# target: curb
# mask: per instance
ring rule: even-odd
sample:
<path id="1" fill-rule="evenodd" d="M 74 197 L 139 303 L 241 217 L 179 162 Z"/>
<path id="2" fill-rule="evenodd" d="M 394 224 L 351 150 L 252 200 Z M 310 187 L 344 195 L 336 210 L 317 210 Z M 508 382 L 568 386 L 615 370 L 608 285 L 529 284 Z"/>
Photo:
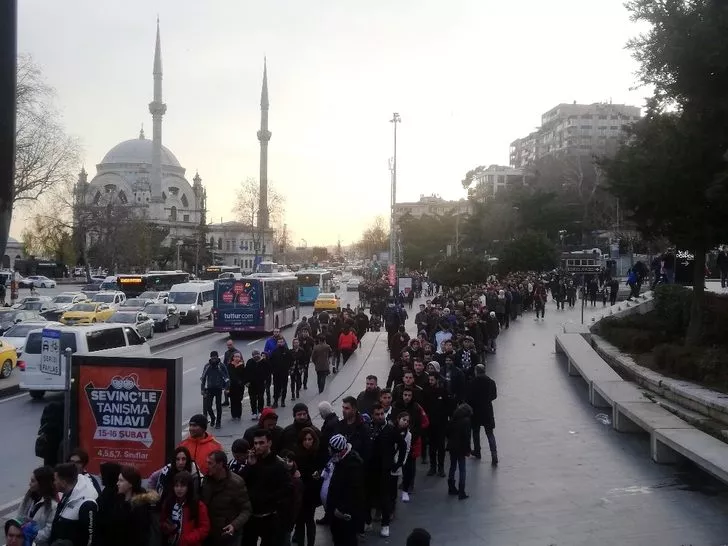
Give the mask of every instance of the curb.
<path id="1" fill-rule="evenodd" d="M 212 327 L 204 326 L 199 329 L 200 330 L 187 331 L 183 334 L 175 337 L 172 339 L 165 339 L 153 345 L 150 344 L 150 350 L 154 353 L 184 342 L 216 333 Z"/>
<path id="2" fill-rule="evenodd" d="M 6 398 L 12 396 L 21 392 L 19 385 L 19 381 L 17 384 L 0 387 L 0 399 Z"/>

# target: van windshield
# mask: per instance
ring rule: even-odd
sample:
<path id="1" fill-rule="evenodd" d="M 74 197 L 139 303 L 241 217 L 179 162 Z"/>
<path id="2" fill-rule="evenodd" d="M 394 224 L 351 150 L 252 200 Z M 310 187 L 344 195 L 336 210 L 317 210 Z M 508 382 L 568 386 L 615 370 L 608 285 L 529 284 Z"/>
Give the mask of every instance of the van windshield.
<path id="1" fill-rule="evenodd" d="M 41 354 L 42 336 L 42 332 L 33 332 L 28 335 L 24 351 L 24 353 L 33 354 Z M 72 352 L 76 353 L 77 347 L 75 334 L 70 332 L 61 332 L 61 351 L 63 351 L 67 348 L 71 348 Z"/>
<path id="2" fill-rule="evenodd" d="M 168 298 L 169 303 L 182 304 L 192 304 L 196 303 L 198 294 L 195 292 L 170 292 Z"/>

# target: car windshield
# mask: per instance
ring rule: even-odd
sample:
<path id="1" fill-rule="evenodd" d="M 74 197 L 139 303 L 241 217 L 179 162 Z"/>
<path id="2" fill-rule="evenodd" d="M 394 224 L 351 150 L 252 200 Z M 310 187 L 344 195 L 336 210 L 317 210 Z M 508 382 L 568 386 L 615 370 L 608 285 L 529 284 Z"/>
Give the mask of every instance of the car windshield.
<path id="1" fill-rule="evenodd" d="M 99 294 L 97 294 L 93 296 L 92 301 L 106 303 L 111 303 L 113 302 L 115 298 L 115 294 L 103 293 Z"/>
<path id="2" fill-rule="evenodd" d="M 88 285 L 84 285 L 83 290 L 86 291 L 98 291 L 100 287 L 100 285 L 98 284 L 86 284 Z"/>
<path id="3" fill-rule="evenodd" d="M 53 303 L 59 303 L 63 304 L 68 303 L 72 303 L 73 301 L 73 296 L 68 296 L 61 295 L 54 297 L 52 300 Z"/>
<path id="4" fill-rule="evenodd" d="M 197 300 L 197 293 L 193 292 L 170 292 L 168 297 L 169 303 L 184 304 L 194 304 Z"/>
<path id="5" fill-rule="evenodd" d="M 75 304 L 70 310 L 74 312 L 93 312 L 95 311 L 97 306 L 93 304 Z"/>
<path id="6" fill-rule="evenodd" d="M 322 293 L 317 296 L 321 299 L 335 299 L 335 294 L 331 293 Z"/>
<path id="7" fill-rule="evenodd" d="M 26 337 L 31 330 L 40 328 L 41 326 L 37 324 L 32 324 L 22 323 L 12 327 L 4 333 L 4 337 L 22 338 Z"/>
<path id="8" fill-rule="evenodd" d="M 35 302 L 30 302 L 23 304 L 22 309 L 27 310 L 31 310 L 38 311 L 42 309 L 44 305 L 47 305 L 43 302 L 39 301 L 33 301 Z"/>
<path id="9" fill-rule="evenodd" d="M 142 293 L 139 297 L 141 299 L 150 299 L 155 300 L 159 297 L 159 293 L 154 291 L 147 291 Z"/>
<path id="10" fill-rule="evenodd" d="M 165 305 L 150 305 L 146 307 L 145 312 L 149 314 L 166 314 L 167 312 L 167 306 Z"/>
<path id="11" fill-rule="evenodd" d="M 115 313 L 109 320 L 109 322 L 122 323 L 135 323 L 137 317 L 136 313 Z"/>
<path id="12" fill-rule="evenodd" d="M 146 304 L 146 300 L 139 298 L 132 298 L 127 300 L 121 305 L 124 307 L 142 307 Z"/>

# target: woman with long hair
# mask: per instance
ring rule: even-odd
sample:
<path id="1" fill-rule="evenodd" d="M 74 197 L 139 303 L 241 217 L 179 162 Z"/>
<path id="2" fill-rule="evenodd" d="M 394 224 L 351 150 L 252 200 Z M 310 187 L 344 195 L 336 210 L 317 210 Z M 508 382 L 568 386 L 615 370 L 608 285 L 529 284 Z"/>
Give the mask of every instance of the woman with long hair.
<path id="1" fill-rule="evenodd" d="M 179 471 L 172 480 L 172 494 L 168 496 L 162 506 L 161 523 L 161 529 L 163 537 L 163 544 L 178 546 L 201 546 L 209 533 L 210 523 L 206 505 L 198 499 L 194 486 L 194 478 L 188 471 Z"/>
<path id="2" fill-rule="evenodd" d="M 173 460 L 149 478 L 149 487 L 155 489 L 160 498 L 163 503 L 172 492 L 171 490 L 174 476 L 181 471 L 186 471 L 192 475 L 193 479 L 193 486 L 195 493 L 199 493 L 199 488 L 202 475 L 198 467 L 187 448 L 183 446 L 178 446 L 175 450 Z"/>
<path id="3" fill-rule="evenodd" d="M 294 534 L 295 540 L 298 546 L 305 546 L 304 539 L 306 534 L 308 546 L 314 546 L 316 533 L 316 524 L 314 520 L 314 514 L 317 506 L 321 505 L 320 496 L 321 483 L 320 473 L 325 463 L 321 454 L 318 435 L 311 427 L 305 427 L 300 432 L 295 452 L 298 468 L 304 488 L 302 500 L 295 527 Z"/>
<path id="4" fill-rule="evenodd" d="M 124 502 L 119 493 L 117 484 L 119 475 L 121 471 L 121 465 L 114 462 L 103 462 L 100 466 L 101 484 L 103 488 L 97 500 L 98 512 L 95 533 L 95 541 L 106 546 L 124 546 L 119 537 L 118 528 L 123 522 L 123 513 L 120 509 Z"/>
<path id="5" fill-rule="evenodd" d="M 117 483 L 118 491 L 124 500 L 121 508 L 123 521 L 118 530 L 120 538 L 123 534 L 122 544 L 135 545 L 141 546 L 158 542 L 160 537 L 155 538 L 159 533 L 158 504 L 161 497 L 154 491 L 146 491 L 142 486 L 142 479 L 138 470 L 132 466 L 125 465 L 121 467 Z"/>
<path id="6" fill-rule="evenodd" d="M 28 491 L 27 491 L 19 508 L 18 517 L 24 517 L 34 521 L 38 524 L 39 530 L 34 543 L 38 546 L 47 546 L 51 533 L 51 529 L 57 506 L 56 493 L 54 487 L 54 470 L 48 466 L 44 466 L 35 469 L 31 474 Z"/>

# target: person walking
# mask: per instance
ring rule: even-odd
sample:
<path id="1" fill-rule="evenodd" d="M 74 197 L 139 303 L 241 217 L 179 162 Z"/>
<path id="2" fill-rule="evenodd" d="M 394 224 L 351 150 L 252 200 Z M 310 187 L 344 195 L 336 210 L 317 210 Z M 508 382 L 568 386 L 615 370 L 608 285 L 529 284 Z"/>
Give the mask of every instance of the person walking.
<path id="1" fill-rule="evenodd" d="M 52 468 L 44 466 L 36 469 L 31 473 L 28 490 L 22 500 L 17 514 L 18 518 L 26 518 L 35 522 L 39 528 L 33 545 L 37 546 L 48 546 L 52 528 L 53 521 L 57 507 L 56 494 L 54 487 L 54 473 Z"/>
<path id="2" fill-rule="evenodd" d="M 343 329 L 339 336 L 338 343 L 338 348 L 342 356 L 343 364 L 344 366 L 358 346 L 359 342 L 355 333 L 348 325 L 344 325 Z"/>
<path id="3" fill-rule="evenodd" d="M 245 387 L 247 382 L 246 365 L 240 352 L 235 352 L 232 356 L 228 365 L 229 381 L 229 394 L 231 418 L 235 421 L 240 421 L 242 417 L 242 401 L 244 397 Z"/>
<path id="4" fill-rule="evenodd" d="M 301 505 L 294 531 L 294 541 L 300 546 L 314 546 L 316 535 L 316 525 L 314 517 L 315 511 L 320 504 L 320 491 L 321 487 L 320 474 L 324 463 L 322 459 L 319 436 L 313 428 L 307 427 L 300 431 L 297 447 L 295 451 L 297 459 L 297 463 L 304 489 Z"/>
<path id="5" fill-rule="evenodd" d="M 201 391 L 203 398 L 203 412 L 206 416 L 210 415 L 210 425 L 217 429 L 221 429 L 222 403 L 222 393 L 224 389 L 228 388 L 230 381 L 228 374 L 227 369 L 219 358 L 217 351 L 211 351 L 208 363 L 204 366 L 201 378 Z M 214 399 L 217 412 L 217 418 L 212 406 Z"/>
<path id="6" fill-rule="evenodd" d="M 246 362 L 245 371 L 245 376 L 248 383 L 248 389 L 252 416 L 252 420 L 257 420 L 264 407 L 264 395 L 266 380 L 269 372 L 267 363 L 263 361 L 260 351 L 254 349 L 250 359 Z"/>
<path id="7" fill-rule="evenodd" d="M 284 339 L 281 336 L 277 341 L 277 345 L 270 355 L 271 368 L 273 376 L 273 408 L 281 407 L 285 407 L 285 403 L 287 394 L 287 389 L 290 372 L 293 364 L 293 355 L 290 349 L 287 347 Z"/>
<path id="8" fill-rule="evenodd" d="M 203 475 L 207 475 L 207 461 L 210 453 L 223 449 L 222 445 L 212 435 L 207 432 L 208 424 L 207 419 L 204 415 L 196 414 L 191 417 L 188 424 L 189 436 L 180 443 L 178 447 L 183 447 L 187 449 L 193 460 Z"/>
<path id="9" fill-rule="evenodd" d="M 138 545 L 143 545 L 159 543 L 161 539 L 161 533 L 158 513 L 159 507 L 159 495 L 153 490 L 148 491 L 143 488 L 141 475 L 135 467 L 123 464 L 118 479 L 117 486 L 119 494 L 124 498 L 120 509 L 121 513 L 121 520 L 116 531 L 121 544 Z"/>
<path id="10" fill-rule="evenodd" d="M 290 381 L 291 401 L 296 401 L 300 396 L 300 392 L 303 382 L 303 378 L 304 370 L 308 369 L 309 356 L 301 345 L 299 338 L 294 338 L 292 342 L 292 347 L 291 351 L 292 357 L 292 363 L 290 371 Z"/>
<path id="11" fill-rule="evenodd" d="M 447 437 L 447 449 L 450 454 L 450 461 L 448 481 L 448 493 L 451 495 L 457 495 L 460 500 L 469 498 L 465 491 L 466 477 L 466 468 L 465 464 L 466 458 L 471 452 L 470 445 L 470 440 L 472 432 L 470 418 L 472 414 L 472 409 L 468 404 L 464 403 L 457 407 L 448 426 Z M 456 468 L 459 472 L 459 476 L 458 487 L 455 486 L 455 476 Z"/>
<path id="12" fill-rule="evenodd" d="M 201 494 L 201 499 L 207 507 L 210 524 L 208 538 L 206 544 L 210 546 L 240 546 L 243 534 L 243 528 L 251 516 L 251 503 L 244 479 L 229 470 L 227 457 L 224 451 L 218 450 L 209 454 L 207 463 L 208 471 L 202 483 Z"/>
<path id="13" fill-rule="evenodd" d="M 329 449 L 331 457 L 322 474 L 321 500 L 325 509 L 334 546 L 356 546 L 359 529 L 363 527 L 365 504 L 364 471 L 363 461 L 359 455 L 346 440 L 344 436 L 336 434 L 329 441 Z"/>
<path id="14" fill-rule="evenodd" d="M 447 390 L 439 378 L 438 372 L 433 371 L 428 374 L 428 384 L 424 391 L 423 407 L 428 416 L 430 425 L 427 430 L 429 445 L 429 467 L 428 476 L 434 476 L 445 477 L 444 467 L 445 453 L 445 439 L 450 410 L 450 405 Z"/>
<path id="15" fill-rule="evenodd" d="M 230 376 L 231 374 L 231 364 L 232 358 L 234 354 L 239 352 L 234 346 L 232 339 L 228 339 L 226 342 L 226 349 L 223 355 L 223 363 L 227 369 Z M 225 390 L 224 395 L 223 406 L 230 406 L 229 393 Z"/>
<path id="16" fill-rule="evenodd" d="M 331 347 L 326 342 L 325 336 L 319 335 L 316 339 L 316 344 L 313 349 L 311 356 L 317 376 L 317 381 L 318 393 L 322 394 L 325 388 L 326 379 L 330 372 Z"/>
<path id="17" fill-rule="evenodd" d="M 473 454 L 476 459 L 481 459 L 480 429 L 484 427 L 490 450 L 492 466 L 497 466 L 499 462 L 495 437 L 493 432 L 495 427 L 493 406 L 493 402 L 497 397 L 497 389 L 495 381 L 487 375 L 485 366 L 479 364 L 475 369 L 475 378 L 469 383 L 466 398 L 467 402 L 471 407 L 473 412 L 471 420 L 473 447 Z"/>
<path id="18" fill-rule="evenodd" d="M 196 479 L 187 470 L 176 473 L 172 481 L 172 487 L 173 493 L 163 502 L 160 520 L 160 527 L 165 544 L 180 546 L 202 546 L 210 531 L 210 522 L 207 507 L 197 496 L 194 483 Z"/>

